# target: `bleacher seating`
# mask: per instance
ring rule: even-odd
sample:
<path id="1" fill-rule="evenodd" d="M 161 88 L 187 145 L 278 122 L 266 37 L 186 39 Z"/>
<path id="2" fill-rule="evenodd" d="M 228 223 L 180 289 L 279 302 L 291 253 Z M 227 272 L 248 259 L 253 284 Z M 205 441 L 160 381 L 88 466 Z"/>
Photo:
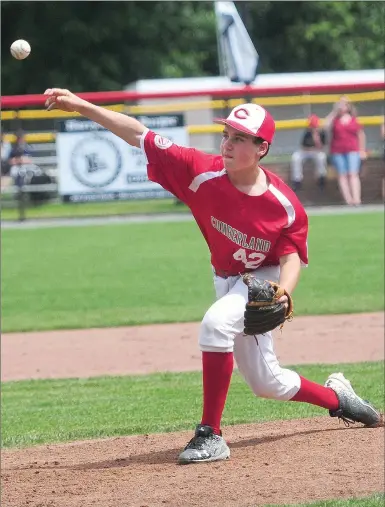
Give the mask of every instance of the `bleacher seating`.
<path id="1" fill-rule="evenodd" d="M 55 179 L 57 178 L 57 163 L 56 148 L 55 143 L 35 143 L 31 144 L 32 150 L 32 154 L 33 162 L 41 168 L 45 172 Z"/>
<path id="2" fill-rule="evenodd" d="M 303 204 L 307 206 L 333 205 L 344 204 L 338 188 L 337 175 L 335 170 L 332 166 L 328 166 L 326 186 L 323 190 L 318 187 L 314 176 L 315 172 L 311 160 L 304 163 L 304 177 L 301 190 L 298 192 L 298 196 Z M 370 158 L 363 163 L 361 172 L 362 200 L 363 204 L 374 204 L 383 202 L 383 189 L 385 174 L 385 163 L 383 158 Z M 286 183 L 290 185 L 290 163 L 279 163 L 269 164 L 267 160 L 266 168 L 278 174 Z"/>

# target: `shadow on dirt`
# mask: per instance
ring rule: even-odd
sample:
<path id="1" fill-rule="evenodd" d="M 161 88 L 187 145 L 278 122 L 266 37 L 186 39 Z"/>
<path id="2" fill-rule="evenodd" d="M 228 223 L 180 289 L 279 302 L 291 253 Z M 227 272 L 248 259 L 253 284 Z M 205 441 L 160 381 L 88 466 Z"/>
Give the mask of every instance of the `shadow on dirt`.
<path id="1" fill-rule="evenodd" d="M 78 465 L 71 467 L 54 467 L 57 468 L 66 468 L 75 470 L 99 469 L 128 467 L 140 464 L 146 465 L 165 464 L 175 464 L 178 456 L 182 449 L 180 448 L 175 448 L 162 451 L 145 453 L 125 458 L 117 458 L 117 459 Z M 320 433 L 328 433 L 347 429 L 341 426 L 340 427 L 323 429 L 310 430 L 294 433 L 276 435 L 242 440 L 229 444 L 230 449 L 237 449 L 260 445 L 265 443 L 274 442 L 285 439 L 289 439 L 301 435 L 310 435 Z M 365 429 L 361 427 L 349 428 L 352 429 Z"/>

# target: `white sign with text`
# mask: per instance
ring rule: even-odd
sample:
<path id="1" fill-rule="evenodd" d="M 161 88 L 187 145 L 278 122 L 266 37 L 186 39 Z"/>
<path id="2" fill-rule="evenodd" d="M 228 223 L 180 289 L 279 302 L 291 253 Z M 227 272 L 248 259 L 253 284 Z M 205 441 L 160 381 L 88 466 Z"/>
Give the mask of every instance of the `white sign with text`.
<path id="1" fill-rule="evenodd" d="M 72 119 L 62 121 L 56 137 L 57 161 L 58 159 L 59 194 L 66 201 L 73 202 L 130 199 L 159 198 L 170 197 L 170 193 L 166 191 L 159 185 L 148 180 L 145 156 L 140 149 L 131 146 L 118 137 L 92 121 Z M 188 146 L 188 134 L 183 124 L 183 115 L 166 115 L 164 116 L 143 116 L 137 118 L 149 128 L 179 145 Z"/>

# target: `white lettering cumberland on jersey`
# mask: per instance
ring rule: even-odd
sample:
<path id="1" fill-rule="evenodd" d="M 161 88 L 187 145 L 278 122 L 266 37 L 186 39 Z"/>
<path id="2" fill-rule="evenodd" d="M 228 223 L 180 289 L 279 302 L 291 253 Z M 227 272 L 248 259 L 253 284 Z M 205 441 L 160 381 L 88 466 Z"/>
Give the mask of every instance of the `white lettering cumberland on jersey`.
<path id="1" fill-rule="evenodd" d="M 194 192 L 197 192 L 201 184 L 214 178 L 220 177 L 226 174 L 226 169 L 222 169 L 222 170 L 218 172 L 216 171 L 209 171 L 198 175 L 194 178 L 188 188 Z"/>
<path id="2" fill-rule="evenodd" d="M 268 252 L 271 247 L 271 242 L 263 239 L 252 237 L 248 240 L 247 234 L 243 233 L 242 232 L 219 220 L 212 216 L 211 219 L 211 223 L 213 227 L 228 238 L 233 242 L 238 245 L 244 248 L 254 250 L 260 252 Z"/>

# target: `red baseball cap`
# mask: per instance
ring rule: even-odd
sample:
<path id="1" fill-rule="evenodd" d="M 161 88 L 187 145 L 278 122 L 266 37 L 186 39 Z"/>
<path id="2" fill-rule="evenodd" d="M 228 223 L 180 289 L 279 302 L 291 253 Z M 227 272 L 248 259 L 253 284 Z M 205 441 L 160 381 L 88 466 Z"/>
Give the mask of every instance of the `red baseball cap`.
<path id="1" fill-rule="evenodd" d="M 320 120 L 318 116 L 314 114 L 311 114 L 308 119 L 308 123 L 309 127 L 314 128 L 318 127 L 320 122 Z"/>
<path id="2" fill-rule="evenodd" d="M 235 107 L 226 119 L 222 118 L 215 118 L 213 123 L 225 124 L 230 126 L 235 129 L 256 137 L 260 137 L 270 144 L 272 143 L 275 131 L 275 123 L 273 118 L 267 110 L 257 104 L 247 103 Z"/>

